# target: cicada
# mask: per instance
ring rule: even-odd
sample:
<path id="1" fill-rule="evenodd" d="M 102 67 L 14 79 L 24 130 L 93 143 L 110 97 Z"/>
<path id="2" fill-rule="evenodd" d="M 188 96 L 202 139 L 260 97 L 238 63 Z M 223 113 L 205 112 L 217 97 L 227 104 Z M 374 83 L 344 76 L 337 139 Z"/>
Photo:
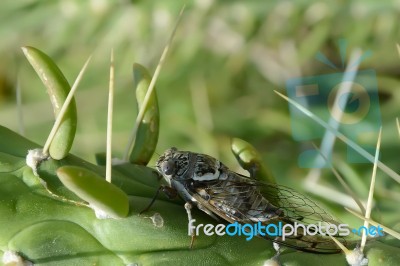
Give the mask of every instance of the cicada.
<path id="1" fill-rule="evenodd" d="M 245 176 L 232 171 L 218 160 L 208 155 L 186 151 L 179 151 L 175 148 L 170 148 L 163 153 L 156 162 L 156 168 L 169 185 L 163 190 L 171 194 L 177 194 L 186 202 L 185 206 L 190 223 L 192 218 L 190 210 L 193 205 L 213 217 L 218 217 L 230 223 L 248 224 L 261 222 L 264 226 L 273 223 L 293 224 L 298 223 L 305 225 L 320 223 L 339 226 L 338 222 L 330 215 L 313 201 L 290 188 L 283 186 L 261 182 L 252 177 Z M 290 236 L 283 240 L 279 237 L 273 237 L 266 235 L 265 238 L 281 245 L 312 253 L 336 253 L 341 251 L 329 236 L 320 234 L 308 235 L 300 230 L 296 235 Z M 336 236 L 342 243 L 346 245 L 345 237 Z M 192 244 L 194 239 L 192 234 Z"/>

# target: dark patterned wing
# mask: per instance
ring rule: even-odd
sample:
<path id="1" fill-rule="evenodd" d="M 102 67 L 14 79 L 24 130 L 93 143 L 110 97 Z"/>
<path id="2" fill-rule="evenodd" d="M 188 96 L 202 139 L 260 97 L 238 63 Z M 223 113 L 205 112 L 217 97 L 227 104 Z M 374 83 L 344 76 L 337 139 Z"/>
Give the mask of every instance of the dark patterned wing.
<path id="1" fill-rule="evenodd" d="M 189 189 L 192 195 L 200 204 L 199 208 L 204 208 L 231 223 L 236 221 L 242 224 L 247 223 L 255 223 L 260 222 L 264 225 L 282 223 L 282 225 L 289 224 L 293 225 L 296 223 L 306 226 L 319 223 L 324 226 L 331 225 L 339 226 L 339 223 L 323 209 L 317 205 L 314 201 L 288 187 L 260 182 L 238 174 L 231 171 L 230 176 L 227 180 L 218 180 L 199 182 L 193 187 Z M 286 237 L 284 241 L 281 237 L 274 237 L 266 235 L 264 238 L 285 246 L 308 252 L 319 253 L 337 253 L 341 251 L 336 244 L 330 237 L 319 233 L 311 227 L 310 233 L 316 235 L 305 234 L 303 229 L 299 227 L 296 235 Z M 349 244 L 345 238 L 336 234 L 335 237 L 346 246 Z"/>

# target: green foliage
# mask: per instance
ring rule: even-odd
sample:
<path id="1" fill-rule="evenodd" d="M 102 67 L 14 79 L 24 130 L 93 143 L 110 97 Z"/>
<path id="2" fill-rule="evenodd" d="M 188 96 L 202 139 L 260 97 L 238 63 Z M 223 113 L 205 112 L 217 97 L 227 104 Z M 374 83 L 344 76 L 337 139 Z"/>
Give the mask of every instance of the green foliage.
<path id="1" fill-rule="evenodd" d="M 122 190 L 106 181 L 100 176 L 93 172 L 81 167 L 71 166 L 64 166 L 57 169 L 57 175 L 61 182 L 70 190 L 79 196 L 83 200 L 89 203 L 90 206 L 94 208 L 95 211 L 101 211 L 107 215 L 116 218 L 126 217 L 129 211 L 128 197 Z"/>
<path id="2" fill-rule="evenodd" d="M 361 64 L 362 69 L 375 69 L 377 73 L 383 129 L 382 160 L 396 172 L 400 170 L 397 159 L 399 142 L 394 120 L 398 116 L 400 93 L 398 75 L 399 58 L 395 45 L 399 40 L 398 7 L 394 1 L 356 1 L 324 2 L 310 1 L 257 1 L 189 1 L 171 53 L 157 83 L 160 115 L 160 136 L 157 149 L 159 153 L 171 146 L 215 155 L 232 168 L 240 170 L 229 150 L 230 138 L 236 136 L 249 141 L 261 154 L 257 160 L 266 162 L 276 181 L 301 191 L 308 169 L 298 169 L 297 158 L 302 145 L 292 140 L 287 104 L 273 93 L 273 89 L 283 90 L 286 80 L 291 77 L 316 75 L 340 71 L 324 66 L 313 58 L 319 50 L 340 66 L 337 40 L 343 38 L 348 41 L 348 51 L 358 48 L 372 51 L 373 55 Z M 77 166 L 104 176 L 104 167 L 93 165 L 94 153 L 105 150 L 106 89 L 108 82 L 108 53 L 113 46 L 116 55 L 116 87 L 114 121 L 114 154 L 122 154 L 136 114 L 133 109 L 135 102 L 131 79 L 132 62 L 139 61 L 153 70 L 182 4 L 175 1 L 5 1 L 0 2 L 0 55 L 0 123 L 16 131 L 19 122 L 15 109 L 14 88 L 19 84 L 21 88 L 26 136 L 35 142 L 43 143 L 53 123 L 53 116 L 48 104 L 48 97 L 37 88 L 44 87 L 28 65 L 15 51 L 22 45 L 32 44 L 45 50 L 61 67 L 67 80 L 72 80 L 82 63 L 83 58 L 94 52 L 93 63 L 78 92 L 77 103 L 80 111 L 78 129 L 71 151 L 80 158 L 70 155 L 59 161 L 51 159 L 39 166 L 39 174 L 52 192 L 64 198 L 80 202 L 79 198 L 62 184 L 55 173 L 60 166 Z M 172 202 L 161 197 L 148 214 L 137 215 L 149 203 L 159 183 L 151 168 L 130 164 L 113 166 L 113 183 L 129 196 L 130 210 L 127 218 L 98 220 L 91 209 L 73 204 L 51 195 L 25 164 L 26 151 L 40 146 L 0 126 L 0 254 L 7 250 L 15 250 L 40 265 L 102 264 L 115 265 L 133 262 L 146 265 L 173 264 L 261 264 L 275 253 L 269 242 L 259 239 L 248 242 L 241 238 L 198 238 L 194 250 L 188 250 L 187 218 L 181 202 Z M 375 217 L 390 226 L 398 224 L 400 186 L 392 180 L 378 173 L 375 195 Z M 365 200 L 372 167 L 368 165 L 349 165 L 345 163 L 346 146 L 338 143 L 334 152 L 334 163 L 360 197 Z M 346 265 L 343 254 L 321 256 L 287 250 L 280 258 L 284 265 Z M 398 240 L 383 245 L 377 241 L 369 245 L 366 251 L 371 265 L 395 265 L 399 261 Z M 341 220 L 358 225 L 362 223 L 347 214 L 336 204 L 324 202 Z M 323 170 L 323 184 L 340 191 L 340 187 L 329 171 Z M 165 219 L 163 228 L 154 227 L 150 218 L 156 211 Z M 195 218 L 205 222 L 214 222 L 202 213 L 195 211 Z M 54 157 L 63 158 L 70 149 L 55 149 L 63 155 Z M 144 161 L 148 162 L 150 151 Z"/>
<path id="3" fill-rule="evenodd" d="M 129 161 L 136 164 L 147 165 L 153 155 L 156 148 L 159 135 L 159 123 L 160 117 L 159 113 L 157 95 L 155 89 L 154 89 L 152 94 L 145 109 L 144 115 L 138 127 L 138 131 L 136 135 L 135 144 L 129 156 Z M 151 77 L 146 68 L 139 64 L 135 63 L 133 66 L 133 72 L 134 86 L 136 90 L 136 95 L 139 111 L 143 106 L 146 93 L 151 81 Z"/>
<path id="4" fill-rule="evenodd" d="M 53 109 L 55 117 L 58 116 L 70 90 L 70 86 L 61 71 L 48 55 L 37 49 L 32 47 L 27 46 L 22 48 L 23 51 L 26 57 L 46 87 Z M 77 125 L 77 114 L 75 101 L 73 98 L 66 110 L 60 125 L 49 148 L 49 153 L 52 158 L 57 159 L 62 159 L 69 153 L 74 139 Z"/>

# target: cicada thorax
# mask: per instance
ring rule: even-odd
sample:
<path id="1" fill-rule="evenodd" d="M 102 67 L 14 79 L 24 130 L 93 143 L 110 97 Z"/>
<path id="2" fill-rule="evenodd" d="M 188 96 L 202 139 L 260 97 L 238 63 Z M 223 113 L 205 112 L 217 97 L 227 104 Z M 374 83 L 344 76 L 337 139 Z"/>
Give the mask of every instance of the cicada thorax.
<path id="1" fill-rule="evenodd" d="M 229 170 L 225 165 L 213 157 L 207 155 L 192 153 L 188 153 L 189 163 L 189 168 L 186 173 L 184 180 L 184 186 L 192 196 L 200 196 L 206 203 L 211 205 L 219 212 L 219 216 L 227 216 L 232 220 L 243 223 L 258 222 L 263 222 L 283 215 L 282 210 L 272 204 L 263 196 L 256 182 L 252 182 L 251 179 L 247 178 Z"/>

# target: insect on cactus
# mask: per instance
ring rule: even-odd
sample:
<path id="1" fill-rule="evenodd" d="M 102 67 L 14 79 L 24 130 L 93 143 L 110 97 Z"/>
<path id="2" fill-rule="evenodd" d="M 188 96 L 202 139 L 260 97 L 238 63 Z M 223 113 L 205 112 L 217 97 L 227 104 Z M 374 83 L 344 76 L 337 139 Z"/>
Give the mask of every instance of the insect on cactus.
<path id="1" fill-rule="evenodd" d="M 61 72 L 51 58 L 35 48 L 25 46 L 24 53 L 48 89 L 56 116 L 54 135 L 43 147 L 2 126 L 0 128 L 0 244 L 3 264 L 8 265 L 199 265 L 269 265 L 277 260 L 284 265 L 347 265 L 344 254 L 319 255 L 287 249 L 277 256 L 272 243 L 257 237 L 247 242 L 244 237 L 214 236 L 197 236 L 193 249 L 189 248 L 187 216 L 182 201 L 168 199 L 161 194 L 147 212 L 141 213 L 154 197 L 159 186 L 159 177 L 155 170 L 146 166 L 154 152 L 158 140 L 159 110 L 155 89 L 147 96 L 148 86 L 155 88 L 151 76 L 143 66 L 135 64 L 133 69 L 138 104 L 142 111 L 135 125 L 135 136 L 125 156 L 125 160 L 105 170 L 104 156 L 98 155 L 98 165 L 91 164 L 69 153 L 75 137 L 77 110 L 71 91 L 76 90 L 77 82 L 71 88 Z M 240 165 L 259 180 L 275 183 L 273 178 L 250 143 L 234 138 L 232 150 Z M 396 265 L 400 259 L 399 247 L 374 241 L 365 251 L 371 265 Z M 199 223 L 217 223 L 214 219 L 199 211 L 192 209 L 193 214 Z M 107 180 L 105 178 L 107 170 L 111 170 Z"/>
<path id="2" fill-rule="evenodd" d="M 145 113 L 138 130 L 139 133 L 134 151 L 140 150 L 140 143 L 144 144 L 153 143 L 152 151 L 148 150 L 151 145 L 146 145 L 141 152 L 131 153 L 129 158 L 139 163 L 126 162 L 112 166 L 112 184 L 104 179 L 104 167 L 91 164 L 68 153 L 72 141 L 66 141 L 74 138 L 74 130 L 68 127 L 62 143 L 52 141 L 50 145 L 58 145 L 56 150 L 61 156 L 56 159 L 44 152 L 38 144 L 32 142 L 4 127 L 0 128 L 2 137 L 0 142 L 2 167 L 1 176 L 1 240 L 3 263 L 7 265 L 19 264 L 52 265 L 157 265 L 162 262 L 167 263 L 179 262 L 183 265 L 189 262 L 200 263 L 204 260 L 204 250 L 209 250 L 209 259 L 217 263 L 260 263 L 273 252 L 260 240 L 250 243 L 243 249 L 244 239 L 223 238 L 198 238 L 195 250 L 188 250 L 186 227 L 186 217 L 179 204 L 160 198 L 148 213 L 139 216 L 140 211 L 146 207 L 155 193 L 159 184 L 154 169 L 144 166 L 150 159 L 149 154 L 153 153 L 158 135 L 158 116 L 155 92 Z M 35 48 L 25 46 L 24 51 L 30 59 L 31 63 L 41 77 L 46 77 L 45 86 L 53 90 L 69 89 L 69 85 L 57 83 L 58 87 L 53 85 L 53 80 L 63 80 L 62 74 L 49 57 Z M 138 101 L 143 101 L 143 93 L 150 81 L 150 76 L 143 66 L 135 64 L 134 72 Z M 36 150 L 38 161 L 28 166 L 25 159 L 29 150 Z M 56 133 L 61 131 L 65 121 L 75 124 L 76 116 L 67 114 L 60 120 L 61 124 Z M 50 91 L 49 95 L 62 103 L 68 94 Z M 253 259 L 245 259 L 239 253 L 244 250 L 249 254 L 253 254 Z M 199 221 L 211 222 L 209 218 L 199 215 Z M 75 105 L 69 105 L 70 113 L 75 114 Z"/>

